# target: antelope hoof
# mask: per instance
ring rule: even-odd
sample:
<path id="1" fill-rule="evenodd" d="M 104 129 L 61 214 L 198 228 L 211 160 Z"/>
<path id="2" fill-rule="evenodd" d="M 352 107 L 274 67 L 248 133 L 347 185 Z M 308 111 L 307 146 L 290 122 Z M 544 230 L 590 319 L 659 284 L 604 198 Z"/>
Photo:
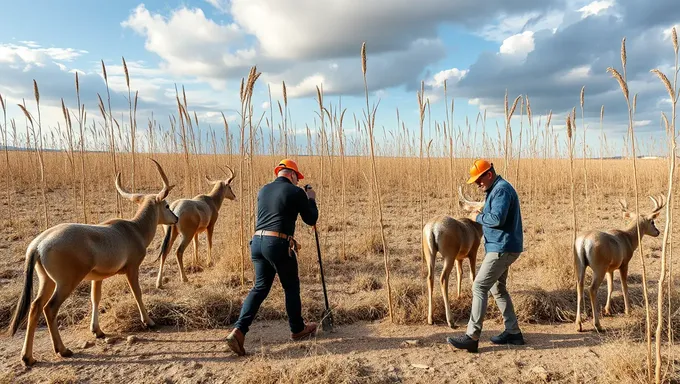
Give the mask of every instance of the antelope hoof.
<path id="1" fill-rule="evenodd" d="M 576 328 L 577 332 L 583 332 L 582 325 L 579 321 L 576 325 Z"/>
<path id="2" fill-rule="evenodd" d="M 427 321 L 428 325 L 433 325 L 433 320 L 430 318 L 429 317 Z"/>
<path id="3" fill-rule="evenodd" d="M 599 333 L 604 332 L 604 330 L 600 324 L 596 324 L 594 327 L 597 332 Z"/>
<path id="4" fill-rule="evenodd" d="M 612 316 L 610 309 L 605 309 L 604 312 L 604 316 Z"/>
<path id="5" fill-rule="evenodd" d="M 215 264 L 211 261 L 209 261 L 207 265 L 209 267 L 213 267 L 214 265 Z"/>
<path id="6" fill-rule="evenodd" d="M 186 276 L 182 278 L 182 280 L 184 283 L 188 283 L 189 281 L 187 277 Z"/>
<path id="7" fill-rule="evenodd" d="M 448 326 L 453 329 L 457 328 L 456 324 L 454 323 L 448 323 Z"/>
<path id="8" fill-rule="evenodd" d="M 154 330 L 158 328 L 158 327 L 153 321 L 149 320 L 149 322 L 145 322 L 144 324 L 148 330 Z"/>
<path id="9" fill-rule="evenodd" d="M 57 353 L 63 358 L 68 358 L 73 356 L 73 352 L 69 349 L 67 347 L 64 351 Z"/>
<path id="10" fill-rule="evenodd" d="M 24 365 L 24 366 L 29 367 L 34 365 L 37 361 L 33 357 L 29 356 L 23 356 L 21 360 Z"/>
<path id="11" fill-rule="evenodd" d="M 95 330 L 97 331 L 92 331 L 92 332 L 96 339 L 102 339 L 106 338 L 106 334 L 100 330 Z"/>

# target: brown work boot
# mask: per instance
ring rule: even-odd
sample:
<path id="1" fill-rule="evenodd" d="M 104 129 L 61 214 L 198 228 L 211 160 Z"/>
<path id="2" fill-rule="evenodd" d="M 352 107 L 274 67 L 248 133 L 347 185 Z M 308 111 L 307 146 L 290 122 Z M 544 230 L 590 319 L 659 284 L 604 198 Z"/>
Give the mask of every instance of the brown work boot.
<path id="1" fill-rule="evenodd" d="M 307 337 L 310 336 L 314 336 L 316 332 L 317 328 L 317 324 L 313 322 L 312 322 L 305 324 L 305 328 L 300 332 L 292 334 L 291 333 L 291 338 L 293 341 L 297 341 Z"/>
<path id="2" fill-rule="evenodd" d="M 228 335 L 226 339 L 228 347 L 235 353 L 240 356 L 244 356 L 246 354 L 245 350 L 243 346 L 245 337 L 242 332 L 238 328 L 234 328 L 230 334 Z"/>

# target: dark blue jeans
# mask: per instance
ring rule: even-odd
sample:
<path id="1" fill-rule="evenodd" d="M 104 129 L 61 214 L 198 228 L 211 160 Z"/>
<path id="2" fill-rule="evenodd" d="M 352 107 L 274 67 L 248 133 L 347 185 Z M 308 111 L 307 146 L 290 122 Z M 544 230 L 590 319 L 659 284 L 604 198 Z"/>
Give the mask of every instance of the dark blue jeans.
<path id="1" fill-rule="evenodd" d="M 301 312 L 300 283 L 298 273 L 297 258 L 289 256 L 289 240 L 271 236 L 263 236 L 255 235 L 251 241 L 251 258 L 254 266 L 255 276 L 255 284 L 244 301 L 240 314 L 235 326 L 245 335 L 248 331 L 262 303 L 268 295 L 277 273 L 285 294 L 285 302 L 291 333 L 297 333 L 304 329 L 304 323 Z"/>

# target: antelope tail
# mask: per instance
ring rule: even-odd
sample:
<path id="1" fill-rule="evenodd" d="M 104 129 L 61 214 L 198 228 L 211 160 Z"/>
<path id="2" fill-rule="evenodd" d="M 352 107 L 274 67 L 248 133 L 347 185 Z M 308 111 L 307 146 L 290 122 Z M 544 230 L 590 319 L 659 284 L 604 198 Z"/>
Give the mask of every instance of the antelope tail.
<path id="1" fill-rule="evenodd" d="M 154 262 L 159 260 L 162 255 L 166 255 L 168 252 L 169 245 L 171 236 L 173 230 L 173 226 L 171 225 L 166 225 L 164 229 L 165 229 L 165 235 L 162 243 L 160 252 L 157 258 Z"/>
<path id="2" fill-rule="evenodd" d="M 25 321 L 29 311 L 31 302 L 33 282 L 33 277 L 35 268 L 35 264 L 39 256 L 36 246 L 28 252 L 25 263 L 25 269 L 24 286 L 13 317 L 10 325 L 9 332 L 10 336 L 14 336 L 20 325 Z"/>

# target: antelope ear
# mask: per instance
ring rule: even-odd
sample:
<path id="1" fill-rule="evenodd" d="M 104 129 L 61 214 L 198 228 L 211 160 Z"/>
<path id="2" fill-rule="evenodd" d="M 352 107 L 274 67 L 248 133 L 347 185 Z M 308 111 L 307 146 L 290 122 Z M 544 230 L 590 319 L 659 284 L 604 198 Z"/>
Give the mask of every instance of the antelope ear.
<path id="1" fill-rule="evenodd" d="M 653 213 L 649 216 L 652 220 L 653 220 L 658 218 L 661 212 L 662 211 L 658 211 Z"/>
<path id="2" fill-rule="evenodd" d="M 633 216 L 630 212 L 626 211 L 627 212 L 623 212 L 623 217 L 627 219 L 631 219 Z"/>

